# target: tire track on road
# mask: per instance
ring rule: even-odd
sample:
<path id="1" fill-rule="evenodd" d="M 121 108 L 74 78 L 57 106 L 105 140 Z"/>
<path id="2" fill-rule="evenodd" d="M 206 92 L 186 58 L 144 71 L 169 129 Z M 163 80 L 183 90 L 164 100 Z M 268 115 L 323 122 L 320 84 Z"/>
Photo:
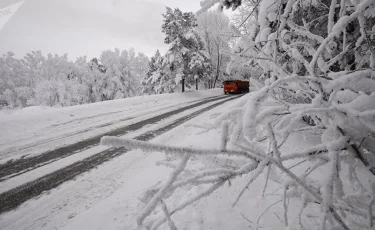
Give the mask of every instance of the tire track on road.
<path id="1" fill-rule="evenodd" d="M 6 192 L 0 194 L 0 214 L 16 208 L 28 200 L 40 195 L 44 192 L 55 188 L 65 182 L 75 178 L 78 175 L 88 171 L 107 161 L 108 161 L 129 151 L 129 149 L 123 148 L 111 148 L 80 161 L 42 177 L 34 181 L 25 184 Z M 239 98 L 241 96 L 233 96 L 228 99 L 216 103 L 182 117 L 165 126 L 154 131 L 150 131 L 133 138 L 137 140 L 148 141 L 159 135 L 166 132 L 187 121 L 203 113 L 229 101 Z M 117 134 L 112 136 L 118 136 Z"/>
<path id="2" fill-rule="evenodd" d="M 27 143 L 17 147 L 9 147 L 0 151 L 1 155 L 2 154 L 8 155 L 14 151 L 24 151 L 28 149 L 33 148 L 47 144 L 57 142 L 55 141 L 61 140 L 78 135 L 79 134 L 83 134 L 91 131 L 98 128 L 102 128 L 110 126 L 117 123 L 122 122 L 133 119 L 137 117 L 136 115 L 120 119 L 113 119 L 109 122 L 102 123 L 92 127 L 86 128 L 78 131 L 70 132 L 71 127 L 60 129 L 57 131 L 60 132 L 65 130 L 69 130 L 63 135 L 55 136 L 52 138 L 43 139 L 36 141 L 32 143 Z M 137 109 L 128 109 L 128 110 L 106 113 L 88 117 L 75 119 L 61 124 L 53 125 L 49 126 L 43 129 L 49 129 L 47 128 L 62 126 L 79 121 L 81 122 L 84 121 L 88 123 L 93 122 L 92 119 L 93 119 L 97 122 L 95 119 L 104 117 L 109 116 L 114 114 L 118 115 L 132 111 L 134 112 Z M 179 105 L 174 104 L 172 105 L 164 105 L 160 108 L 147 112 L 148 113 L 156 112 L 164 110 L 172 109 Z M 203 100 L 201 99 L 200 100 L 196 100 L 185 102 L 188 104 L 192 104 Z M 36 137 L 26 137 L 17 141 L 26 141 L 30 139 Z M 212 96 L 202 99 L 205 100 L 214 98 L 219 96 Z M 18 142 L 14 141 L 13 142 L 5 143 L 8 145 L 13 143 L 14 144 Z M 25 158 L 29 154 L 25 153 L 21 158 Z M 64 146 L 56 146 L 55 149 L 60 148 Z M 0 182 L 2 181 L 0 178 Z"/>

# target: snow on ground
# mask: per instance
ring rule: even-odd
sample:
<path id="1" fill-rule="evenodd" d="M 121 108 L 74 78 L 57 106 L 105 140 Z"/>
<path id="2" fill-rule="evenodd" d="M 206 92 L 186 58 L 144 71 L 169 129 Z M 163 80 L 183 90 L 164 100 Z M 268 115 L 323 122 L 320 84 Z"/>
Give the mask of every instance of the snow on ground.
<path id="1" fill-rule="evenodd" d="M 78 154 L 74 154 L 43 166 L 22 174 L 16 177 L 11 178 L 0 183 L 0 193 L 10 190 L 30 181 L 36 180 L 42 176 L 63 168 L 68 166 L 74 162 L 82 160 L 99 153 L 100 152 L 109 149 L 109 147 L 98 145 L 82 151 Z M 165 126 L 178 118 L 196 111 L 198 111 L 206 107 L 218 102 L 217 100 L 213 102 L 207 103 L 196 107 L 162 120 L 162 121 L 152 124 L 146 126 L 140 129 L 122 136 L 128 138 L 134 138 L 139 135 L 149 131 L 155 130 Z M 154 116 L 154 114 L 149 114 L 146 116 Z M 225 96 L 223 100 L 228 99 Z M 140 119 L 136 119 L 137 122 Z M 82 135 L 79 136 L 82 138 Z M 144 117 L 141 118 L 144 119 Z"/>
<path id="2" fill-rule="evenodd" d="M 114 208 L 119 216 L 119 220 L 123 219 L 120 215 L 127 215 L 129 226 L 134 224 L 133 218 L 136 213 L 136 209 L 139 204 L 137 197 L 144 190 L 154 183 L 163 179 L 171 170 L 155 166 L 155 162 L 164 158 L 164 155 L 159 153 L 151 154 L 146 154 L 139 151 L 132 151 L 102 165 L 95 169 L 80 176 L 75 180 L 64 183 L 63 185 L 44 194 L 37 198 L 27 202 L 18 209 L 0 216 L 0 229 L 47 229 L 60 228 L 71 222 L 77 216 L 83 215 L 89 211 L 94 213 L 97 207 L 99 207 L 99 216 L 103 217 L 102 221 L 109 221 L 116 225 L 116 217 L 111 215 Z M 175 144 L 172 137 L 186 139 L 190 137 L 185 132 L 191 130 L 182 126 L 171 132 L 167 133 L 154 141 L 161 143 L 166 143 Z M 112 204 L 117 199 L 115 194 L 122 194 L 121 199 L 126 199 L 125 203 Z M 199 116 L 191 121 L 196 124 L 203 116 Z M 112 210 L 103 212 L 103 206 Z M 112 224 L 111 227 L 104 229 L 113 229 Z M 90 220 L 86 225 L 90 226 Z M 192 140 L 199 140 L 192 137 Z M 124 224 L 121 222 L 118 227 Z M 125 209 L 127 211 L 118 211 Z"/>
<path id="3" fill-rule="evenodd" d="M 6 213 L 0 217 L 0 229 L 7 229 L 122 229 L 136 229 L 135 217 L 144 205 L 138 198 L 150 187 L 165 179 L 172 169 L 161 166 L 155 166 L 156 161 L 165 160 L 165 155 L 161 153 L 146 154 L 138 150 L 134 150 L 99 166 L 95 169 L 78 176 L 74 181 L 70 181 L 22 205 L 16 210 Z M 262 197 L 265 178 L 261 176 L 245 194 L 240 205 L 232 208 L 232 203 L 249 176 L 245 176 L 232 182 L 232 186 L 226 185 L 217 191 L 213 195 L 178 213 L 172 217 L 178 224 L 179 229 L 249 229 L 249 225 L 255 229 L 259 215 L 270 205 L 276 202 L 270 215 L 266 215 L 267 218 L 259 218 L 259 225 L 266 229 L 274 229 L 282 226 L 282 222 L 274 211 L 283 209 L 279 201 L 280 197 L 276 196 L 278 187 L 276 183 L 270 181 L 267 189 L 266 196 Z M 199 116 L 176 128 L 156 138 L 152 142 L 178 146 L 186 146 L 202 148 L 220 148 L 220 130 L 214 129 L 204 132 L 197 126 L 204 126 L 211 122 L 221 112 L 231 108 L 233 103 L 227 103 Z M 173 196 L 166 200 L 168 206 L 173 207 L 187 197 L 200 191 L 203 187 L 191 188 L 182 188 Z M 189 163 L 198 168 L 203 164 L 224 163 L 217 159 L 197 159 Z"/>
<path id="4" fill-rule="evenodd" d="M 57 188 L 47 192 L 35 199 L 28 201 L 15 210 L 4 214 L 0 216 L 0 229 L 8 230 L 29 229 L 124 229 L 128 230 L 137 229 L 135 217 L 144 205 L 138 198 L 149 188 L 162 181 L 167 177 L 172 170 L 163 166 L 156 166 L 155 162 L 166 159 L 165 154 L 157 152 L 150 154 L 137 150 L 133 150 L 99 166 L 94 169 L 79 176 L 74 180 L 66 182 Z M 264 197 L 263 192 L 265 181 L 265 175 L 258 178 L 246 192 L 237 206 L 232 207 L 233 202 L 251 175 L 247 175 L 232 181 L 231 186 L 226 184 L 210 196 L 185 209 L 173 215 L 172 219 L 176 221 L 178 229 L 196 230 L 215 229 L 219 230 L 236 229 L 255 229 L 260 226 L 264 229 L 279 229 L 283 226 L 282 207 L 280 200 L 280 184 L 276 183 L 280 176 L 271 174 Z M 234 102 L 230 102 L 203 114 L 152 140 L 152 142 L 176 146 L 183 146 L 201 148 L 220 148 L 220 129 L 205 130 L 200 128 L 210 124 L 219 113 L 232 108 Z M 177 190 L 176 194 L 165 200 L 170 210 L 185 199 L 201 191 L 205 187 L 188 187 Z M 188 163 L 194 168 L 199 168 L 204 165 L 227 164 L 225 160 L 218 158 L 197 158 Z M 298 150 L 300 146 L 315 142 L 296 135 L 290 143 L 285 145 L 291 152 Z M 319 217 L 315 219 L 303 220 L 311 226 L 318 226 Z M 298 205 L 294 208 L 289 208 L 290 215 L 298 211 Z M 294 167 L 294 170 L 304 170 L 304 165 Z M 164 224 L 161 229 L 169 229 Z M 297 220 L 291 218 L 292 223 Z"/>
<path id="5" fill-rule="evenodd" d="M 169 111 L 174 109 L 178 106 L 183 106 L 201 99 L 222 94 L 222 89 L 214 89 L 212 90 L 193 91 L 184 93 L 144 96 L 118 100 L 61 108 L 31 107 L 13 111 L 4 111 L 0 112 L 0 126 L 2 130 L 0 133 L 0 163 L 19 157 L 27 157 L 64 145 L 74 143 L 79 139 L 86 138 L 115 129 L 120 126 L 146 118 L 155 114 Z"/>

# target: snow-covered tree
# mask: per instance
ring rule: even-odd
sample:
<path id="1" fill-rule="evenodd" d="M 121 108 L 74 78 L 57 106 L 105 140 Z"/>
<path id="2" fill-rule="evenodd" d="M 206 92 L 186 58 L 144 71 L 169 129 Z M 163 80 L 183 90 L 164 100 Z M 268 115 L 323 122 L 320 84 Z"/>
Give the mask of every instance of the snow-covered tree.
<path id="1" fill-rule="evenodd" d="M 198 16 L 198 29 L 205 42 L 206 48 L 211 60 L 213 68 L 213 79 L 209 79 L 208 84 L 208 88 L 213 88 L 216 86 L 216 82 L 220 79 L 219 78 L 224 81 L 225 75 L 226 66 L 229 60 L 228 54 L 230 49 L 229 47 L 229 43 L 232 39 L 232 33 L 229 27 L 230 22 L 228 17 L 224 14 L 215 10 L 210 10 L 210 11 L 203 13 Z"/>
<path id="2" fill-rule="evenodd" d="M 135 79 L 136 77 L 137 81 L 142 82 L 146 77 L 149 70 L 149 64 L 150 60 L 149 59 L 145 54 L 140 52 L 135 55 L 134 49 L 130 49 L 129 53 L 134 52 L 134 55 L 130 55 L 130 68 L 131 74 Z M 141 84 L 138 84 L 138 87 L 142 87 L 136 90 L 141 93 L 143 89 Z"/>
<path id="3" fill-rule="evenodd" d="M 14 53 L 9 52 L 1 57 L 0 58 L 0 105 L 11 107 L 22 107 L 27 105 L 27 101 L 33 94 L 32 88 L 33 86 L 33 80 L 29 70 L 22 62 L 14 57 Z"/>
<path id="4" fill-rule="evenodd" d="M 143 89 L 142 93 L 148 95 L 153 95 L 151 94 L 159 93 L 159 88 L 160 86 L 155 84 L 156 81 L 160 83 L 163 82 L 159 80 L 160 78 L 163 61 L 163 57 L 161 55 L 159 50 L 157 50 L 154 55 L 150 60 L 148 70 L 145 76 L 142 81 L 142 85 Z"/>
<path id="5" fill-rule="evenodd" d="M 261 227 L 258 222 L 263 215 L 269 223 L 274 218 L 288 229 L 373 229 L 375 222 L 374 212 L 375 194 L 375 67 L 375 0 L 354 1 L 344 0 L 305 1 L 287 0 L 251 0 L 254 9 L 248 14 L 257 14 L 253 17 L 254 29 L 248 34 L 241 34 L 241 38 L 233 49 L 232 61 L 228 69 L 237 67 L 236 60 L 241 59 L 262 70 L 261 77 L 257 76 L 257 90 L 240 100 L 235 108 L 218 116 L 212 127 L 221 127 L 222 141 L 221 149 L 214 150 L 210 149 L 179 148 L 108 137 L 101 140 L 105 144 L 138 148 L 149 151 L 160 151 L 182 155 L 175 163 L 167 162 L 174 170 L 164 184 L 157 185 L 148 191 L 147 204 L 137 217 L 137 224 L 156 230 L 164 224 L 175 226 L 173 218 L 176 213 L 228 184 L 243 180 L 233 180 L 241 177 L 246 179 L 242 189 L 235 192 L 233 207 L 241 203 L 248 205 L 246 199 L 241 199 L 256 179 L 263 175 L 265 179 L 263 193 L 268 190 L 269 183 L 279 186 L 271 195 L 280 197 L 278 201 L 268 206 L 258 219 L 247 219 L 252 228 L 268 227 L 266 222 Z M 236 162 L 235 166 L 229 167 L 218 165 L 214 168 L 204 168 L 200 171 L 190 170 L 189 163 L 193 156 L 208 156 L 221 157 L 228 161 Z M 169 204 L 167 199 L 182 187 L 188 189 L 199 185 L 200 191 L 176 204 Z M 218 3 L 224 7 L 237 9 L 244 0 L 203 0 L 201 13 Z M 294 145 L 299 145 L 299 149 L 293 149 Z M 161 215 L 156 215 L 158 209 Z"/>
<path id="6" fill-rule="evenodd" d="M 102 63 L 106 70 L 102 78 L 100 78 L 96 84 L 97 90 L 102 94 L 102 100 L 110 100 L 129 97 L 135 96 L 139 94 L 140 84 L 140 80 L 135 76 L 131 76 L 130 64 L 130 60 L 129 53 L 125 50 L 121 52 L 118 48 L 113 51 L 109 50 L 103 52 L 100 58 L 100 62 Z"/>
<path id="7" fill-rule="evenodd" d="M 164 19 L 162 27 L 162 31 L 166 34 L 165 43 L 169 46 L 168 50 L 164 56 L 162 66 L 151 73 L 149 73 L 149 78 L 146 82 L 155 86 L 149 88 L 152 88 L 156 89 L 155 93 L 176 92 L 180 83 L 183 92 L 186 85 L 189 88 L 196 84 L 199 78 L 200 80 L 209 77 L 212 71 L 209 54 L 205 50 L 204 43 L 198 32 L 196 30 L 196 19 L 193 13 L 184 13 L 178 9 L 173 10 L 167 7 L 167 12 L 163 15 Z"/>

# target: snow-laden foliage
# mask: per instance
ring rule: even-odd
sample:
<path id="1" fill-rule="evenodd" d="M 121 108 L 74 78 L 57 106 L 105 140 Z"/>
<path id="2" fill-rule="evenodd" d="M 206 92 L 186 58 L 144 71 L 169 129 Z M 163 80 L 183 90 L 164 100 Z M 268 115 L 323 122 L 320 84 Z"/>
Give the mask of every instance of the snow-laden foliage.
<path id="1" fill-rule="evenodd" d="M 89 61 L 84 57 L 79 57 L 74 62 L 69 60 L 66 54 L 61 56 L 49 54 L 45 58 L 40 51 L 28 53 L 23 59 L 16 59 L 13 53 L 10 52 L 0 57 L 0 107 L 23 107 L 31 105 L 54 106 L 68 106 L 129 97 L 141 94 L 141 79 L 144 78 L 148 68 L 148 58 L 142 53 L 135 54 L 134 50 L 130 48 L 129 52 L 125 50 L 121 52 L 117 49 L 114 51 L 104 51 L 99 59 L 95 58 Z"/>
<path id="2" fill-rule="evenodd" d="M 142 89 L 143 94 L 145 94 L 150 95 L 155 93 L 156 92 L 161 91 L 162 86 L 154 84 L 156 83 L 154 82 L 158 82 L 161 83 L 165 81 L 161 80 L 158 80 L 161 78 L 161 74 L 162 74 L 160 71 L 162 67 L 163 62 L 163 58 L 161 55 L 159 50 L 155 51 L 155 55 L 151 57 L 149 65 L 149 68 L 147 73 L 142 81 L 143 91 Z"/>
<path id="3" fill-rule="evenodd" d="M 148 78 L 143 81 L 146 86 L 146 91 L 150 91 L 150 88 L 155 94 L 176 92 L 179 88 L 179 86 L 190 88 L 197 84 L 198 80 L 204 80 L 209 78 L 212 73 L 212 68 L 209 54 L 206 52 L 204 43 L 196 28 L 197 24 L 196 19 L 193 13 L 184 13 L 178 9 L 173 10 L 167 7 L 167 12 L 163 15 L 164 19 L 162 27 L 162 31 L 166 34 L 165 42 L 169 47 L 167 51 L 163 57 L 159 57 L 157 52 L 154 58 L 154 63 L 151 64 L 150 69 L 155 69 L 148 73 Z"/>
<path id="4" fill-rule="evenodd" d="M 110 145 L 137 148 L 152 152 L 159 151 L 181 155 L 177 163 L 168 163 L 174 170 L 167 181 L 149 191 L 149 198 L 144 200 L 147 204 L 137 218 L 139 226 L 144 226 L 148 229 L 157 229 L 166 222 L 172 228 L 179 224 L 173 221 L 173 214 L 220 189 L 227 181 L 230 186 L 234 178 L 249 174 L 242 190 L 233 197 L 234 206 L 248 201 L 241 198 L 260 175 L 266 175 L 265 192 L 269 180 L 279 184 L 279 201 L 269 206 L 261 216 L 278 206 L 281 213 L 273 212 L 287 229 L 370 229 L 374 228 L 375 148 L 375 46 L 374 32 L 375 16 L 375 1 L 371 0 L 332 0 L 314 1 L 280 0 L 238 1 L 206 0 L 201 2 L 203 12 L 219 2 L 225 7 L 237 9 L 242 2 L 247 2 L 251 9 L 245 20 L 252 20 L 254 27 L 249 34 L 239 29 L 240 39 L 233 48 L 232 60 L 227 69 L 239 68 L 239 63 L 246 64 L 247 71 L 260 70 L 261 75 L 256 76 L 250 75 L 252 81 L 256 82 L 257 90 L 240 101 L 236 107 L 218 117 L 212 127 L 223 127 L 221 149 L 215 150 L 171 147 L 115 138 L 103 138 L 102 143 Z M 209 156 L 225 155 L 238 163 L 235 167 L 224 167 L 220 165 L 213 169 L 191 170 L 188 165 L 193 156 Z M 169 204 L 168 200 L 178 188 L 206 185 L 206 189 L 179 204 Z M 309 144 L 308 142 L 297 151 L 291 151 L 291 145 L 304 139 L 314 139 L 319 141 Z M 165 211 L 146 220 L 158 205 Z"/>

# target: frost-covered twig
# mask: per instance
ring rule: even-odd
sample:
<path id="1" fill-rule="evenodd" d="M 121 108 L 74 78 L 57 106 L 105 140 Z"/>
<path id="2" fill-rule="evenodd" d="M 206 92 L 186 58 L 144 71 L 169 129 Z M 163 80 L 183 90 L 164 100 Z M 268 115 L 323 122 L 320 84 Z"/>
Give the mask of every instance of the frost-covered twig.
<path id="1" fill-rule="evenodd" d="M 169 230 L 177 230 L 177 228 L 175 224 L 171 218 L 170 214 L 166 205 L 164 201 L 162 199 L 161 201 L 161 206 L 167 220 L 169 228 L 171 229 Z"/>
<path id="2" fill-rule="evenodd" d="M 248 188 L 251 183 L 257 179 L 259 175 L 263 172 L 264 168 L 268 165 L 268 161 L 267 160 L 263 160 L 258 166 L 258 167 L 253 173 L 253 174 L 248 182 L 241 191 L 232 205 L 232 207 L 236 206 L 243 194 Z"/>
<path id="3" fill-rule="evenodd" d="M 313 198 L 320 203 L 323 203 L 323 198 L 322 198 L 317 190 L 308 185 L 288 169 L 277 161 L 277 160 L 271 157 L 271 158 L 261 154 L 258 154 L 257 151 L 251 151 L 254 156 L 257 157 L 262 158 L 269 161 L 266 163 L 271 163 L 274 165 L 287 175 L 297 184 L 307 192 Z M 332 206 L 328 209 L 332 215 L 344 230 L 349 230 L 349 228 L 342 219 L 337 213 L 333 207 Z M 247 147 L 242 146 L 243 149 L 246 149 Z"/>
<path id="4" fill-rule="evenodd" d="M 180 164 L 179 165 L 173 172 L 170 176 L 169 178 L 164 185 L 158 192 L 151 200 L 142 211 L 138 214 L 137 218 L 137 222 L 138 226 L 141 226 L 145 218 L 154 210 L 157 205 L 162 199 L 163 197 L 168 191 L 173 182 L 175 181 L 178 175 L 182 172 L 186 165 L 190 157 L 190 155 L 189 154 L 185 154 L 182 159 Z"/>
<path id="5" fill-rule="evenodd" d="M 230 150 L 225 151 L 209 149 L 198 149 L 182 147 L 172 147 L 164 145 L 157 144 L 141 141 L 130 139 L 121 138 L 115 137 L 110 137 L 106 136 L 101 138 L 101 144 L 116 147 L 123 147 L 135 149 L 141 149 L 148 152 L 157 152 L 174 153 L 182 155 L 186 154 L 193 155 L 214 155 L 223 154 L 227 155 L 240 156 L 256 160 L 254 157 L 247 152 L 244 151 Z"/>
<path id="6" fill-rule="evenodd" d="M 281 153 L 280 153 L 277 141 L 275 135 L 271 126 L 271 124 L 269 124 L 267 125 L 268 135 L 270 139 L 270 144 L 272 147 L 272 153 L 276 156 L 276 160 L 278 160 L 281 164 Z"/>
<path id="7" fill-rule="evenodd" d="M 283 200 L 279 200 L 275 202 L 270 205 L 258 216 L 257 221 L 257 228 L 258 230 L 259 223 L 261 219 L 268 210 L 282 201 Z"/>
<path id="8" fill-rule="evenodd" d="M 361 160 L 361 161 L 372 174 L 375 175 L 375 166 L 372 166 L 368 160 L 364 157 L 360 150 L 355 143 L 353 143 L 350 145 L 358 159 Z M 344 130 L 340 127 L 337 127 L 341 134 L 344 136 L 345 134 Z"/>
<path id="9" fill-rule="evenodd" d="M 321 224 L 321 229 L 326 229 L 326 223 L 328 216 L 328 215 L 333 204 L 333 200 L 334 184 L 337 179 L 338 175 L 338 170 L 337 166 L 338 162 L 338 151 L 335 149 L 331 149 L 330 147 L 329 151 L 329 155 L 331 162 L 330 171 L 330 175 L 328 178 L 328 180 L 324 186 L 323 193 L 323 198 L 322 202 L 323 210 Z"/>
<path id="10" fill-rule="evenodd" d="M 351 44 L 347 45 L 346 47 L 344 47 L 343 51 L 330 60 L 327 64 L 328 67 L 330 67 L 338 61 L 349 51 L 351 46 L 353 46 L 353 44 Z"/>
<path id="11" fill-rule="evenodd" d="M 252 10 L 249 14 L 240 24 L 237 28 L 238 29 L 248 20 L 255 11 L 261 2 L 260 0 L 259 0 L 256 5 L 254 5 Z"/>
<path id="12" fill-rule="evenodd" d="M 288 214 L 287 199 L 287 194 L 288 186 L 284 186 L 284 190 L 282 198 L 283 198 L 283 204 L 284 216 L 283 214 L 284 218 L 284 226 L 287 227 L 288 227 Z"/>
<path id="13" fill-rule="evenodd" d="M 253 226 L 253 222 L 242 213 L 241 212 L 241 216 L 247 221 L 251 224 L 251 225 L 250 224 L 249 227 L 250 228 L 253 230 L 252 226 L 251 226 L 252 224 Z"/>
<path id="14" fill-rule="evenodd" d="M 221 128 L 222 132 L 221 137 L 222 137 L 221 142 L 221 149 L 222 151 L 226 151 L 227 150 L 227 146 L 229 139 L 229 123 L 227 122 L 223 122 L 222 125 L 222 130 Z"/>
<path id="15" fill-rule="evenodd" d="M 266 179 L 262 194 L 262 197 L 264 197 L 268 183 L 271 170 L 272 165 L 269 165 L 267 169 Z"/>
<path id="16" fill-rule="evenodd" d="M 328 23 L 327 27 L 328 33 L 329 35 L 332 31 L 332 29 L 334 25 L 334 17 L 335 11 L 337 4 L 337 0 L 332 0 L 331 3 L 329 13 L 328 19 Z"/>
<path id="17" fill-rule="evenodd" d="M 306 148 L 303 150 L 295 153 L 291 153 L 285 156 L 281 157 L 281 161 L 285 161 L 294 159 L 303 158 L 314 156 L 324 153 L 327 153 L 327 149 L 329 145 L 338 145 L 343 149 L 347 146 L 348 142 L 348 138 L 346 137 L 341 137 L 340 139 L 332 141 L 332 142 L 321 144 L 316 145 L 312 147 Z"/>
<path id="18" fill-rule="evenodd" d="M 190 205 L 196 201 L 201 199 L 209 195 L 222 186 L 222 185 L 227 181 L 223 180 L 219 182 L 218 182 L 199 194 L 189 199 L 182 203 L 172 211 L 170 212 L 170 216 Z M 156 230 L 159 226 L 166 222 L 168 220 L 165 218 L 163 218 L 152 226 L 151 230 Z"/>
<path id="19" fill-rule="evenodd" d="M 297 166 L 298 166 L 307 161 L 307 159 L 306 159 L 304 160 L 303 160 L 287 168 L 289 169 L 289 170 Z"/>

